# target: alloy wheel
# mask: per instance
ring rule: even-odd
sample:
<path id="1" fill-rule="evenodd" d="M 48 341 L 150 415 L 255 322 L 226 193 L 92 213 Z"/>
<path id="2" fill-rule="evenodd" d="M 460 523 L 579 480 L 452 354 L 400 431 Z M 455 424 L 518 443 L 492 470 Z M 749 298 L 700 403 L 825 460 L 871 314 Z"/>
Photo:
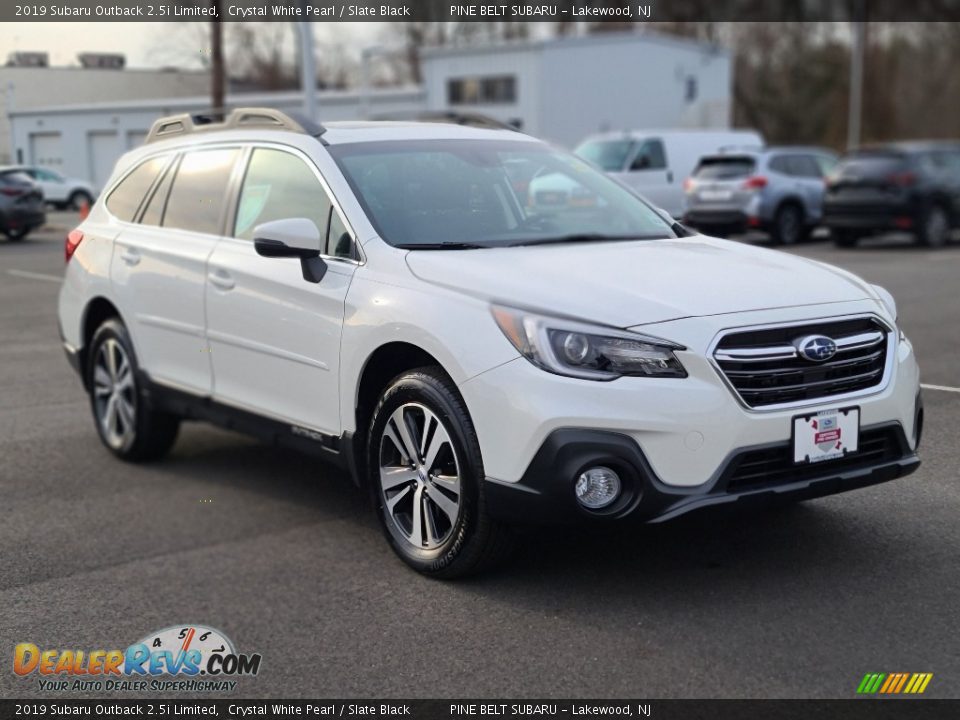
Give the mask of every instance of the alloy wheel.
<path id="1" fill-rule="evenodd" d="M 409 544 L 419 549 L 435 549 L 448 540 L 456 527 L 462 509 L 460 464 L 448 430 L 434 412 L 420 403 L 406 403 L 395 410 L 390 416 L 382 432 L 380 442 L 380 484 L 384 509 L 394 527 Z"/>
<path id="2" fill-rule="evenodd" d="M 136 390 L 133 369 L 129 357 L 121 344 L 115 338 L 110 337 L 102 343 L 97 354 L 93 374 L 93 387 L 95 411 L 104 438 L 109 446 L 117 451 L 128 448 L 135 440 L 136 400 Z"/>

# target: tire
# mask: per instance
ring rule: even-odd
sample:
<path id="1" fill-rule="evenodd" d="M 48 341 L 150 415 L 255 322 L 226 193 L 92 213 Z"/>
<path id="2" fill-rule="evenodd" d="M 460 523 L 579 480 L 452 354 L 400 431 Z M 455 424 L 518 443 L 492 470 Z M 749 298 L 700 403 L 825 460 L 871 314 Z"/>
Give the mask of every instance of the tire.
<path id="1" fill-rule="evenodd" d="M 947 242 L 951 233 L 949 213 L 941 204 L 932 204 L 923 214 L 918 235 L 918 240 L 922 245 L 933 248 L 943 247 Z"/>
<path id="2" fill-rule="evenodd" d="M 383 393 L 373 412 L 367 446 L 367 465 L 370 486 L 379 520 L 390 546 L 405 563 L 422 574 L 435 578 L 450 579 L 476 573 L 491 567 L 503 558 L 512 543 L 512 533 L 508 527 L 491 519 L 486 512 L 483 490 L 484 470 L 475 430 L 462 399 L 453 383 L 439 367 L 426 367 L 407 372 L 396 378 Z M 426 451 L 421 451 L 424 434 L 428 442 Z"/>
<path id="3" fill-rule="evenodd" d="M 835 245 L 841 248 L 851 248 L 856 246 L 861 236 L 852 231 L 846 230 L 831 230 L 831 236 Z"/>
<path id="4" fill-rule="evenodd" d="M 97 330 L 91 342 L 86 364 L 87 380 L 92 411 L 98 434 L 105 447 L 121 459 L 134 462 L 158 459 L 167 453 L 176 440 L 180 421 L 177 417 L 150 407 L 139 386 L 139 368 L 127 329 L 119 319 L 113 318 L 103 323 Z"/>
<path id="5" fill-rule="evenodd" d="M 85 202 L 89 207 L 93 205 L 93 199 L 91 195 L 85 191 L 79 190 L 81 191 L 74 191 L 69 197 L 67 203 L 67 207 L 74 210 L 80 210 L 83 203 Z"/>
<path id="6" fill-rule="evenodd" d="M 791 202 L 782 205 L 777 211 L 771 229 L 771 237 L 776 244 L 787 245 L 794 245 L 801 241 L 805 234 L 804 214 L 802 208 Z"/>
<path id="7" fill-rule="evenodd" d="M 8 240 L 12 242 L 17 242 L 26 238 L 32 228 L 28 227 L 20 227 L 15 229 L 7 229 L 3 231 Z"/>

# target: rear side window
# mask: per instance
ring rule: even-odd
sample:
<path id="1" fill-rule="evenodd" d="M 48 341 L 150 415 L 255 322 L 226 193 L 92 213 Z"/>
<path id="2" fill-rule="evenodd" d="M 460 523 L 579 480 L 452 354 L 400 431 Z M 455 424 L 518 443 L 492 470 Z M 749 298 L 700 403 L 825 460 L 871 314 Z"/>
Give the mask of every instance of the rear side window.
<path id="1" fill-rule="evenodd" d="M 143 224 L 157 226 L 161 224 L 164 209 L 169 191 L 176 169 L 175 167 L 170 167 L 165 173 L 162 179 L 153 192 L 139 222 Z"/>
<path id="2" fill-rule="evenodd" d="M 171 188 L 162 222 L 163 226 L 210 234 L 219 234 L 226 190 L 231 172 L 239 154 L 238 148 L 201 150 L 189 152 L 182 158 Z"/>
<path id="3" fill-rule="evenodd" d="M 234 237 L 252 240 L 254 228 L 258 225 L 269 221 L 292 218 L 307 218 L 315 223 L 322 237 L 326 234 L 331 202 L 316 175 L 302 159 L 288 152 L 258 147 L 253 152 L 243 183 L 234 226 Z"/>
<path id="4" fill-rule="evenodd" d="M 794 155 L 789 158 L 789 163 L 792 175 L 797 177 L 810 178 L 821 178 L 821 173 L 820 168 L 816 162 L 811 156 L 805 155 Z"/>
<path id="5" fill-rule="evenodd" d="M 125 177 L 110 194 L 106 202 L 106 206 L 111 213 L 119 219 L 128 222 L 132 221 L 145 195 L 152 185 L 168 160 L 167 156 L 159 156 L 143 162 Z"/>
<path id="6" fill-rule="evenodd" d="M 747 157 L 732 157 L 725 157 L 703 158 L 695 170 L 693 176 L 699 180 L 730 180 L 748 177 L 755 170 L 755 162 L 753 158 Z M 773 161 L 770 166 L 773 167 Z"/>

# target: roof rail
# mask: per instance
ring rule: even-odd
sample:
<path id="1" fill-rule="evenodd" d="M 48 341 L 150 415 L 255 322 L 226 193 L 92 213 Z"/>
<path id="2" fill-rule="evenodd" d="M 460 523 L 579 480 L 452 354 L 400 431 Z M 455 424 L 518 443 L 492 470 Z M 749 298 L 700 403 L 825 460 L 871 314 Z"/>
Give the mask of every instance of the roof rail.
<path id="1" fill-rule="evenodd" d="M 325 127 L 299 115 L 298 113 L 263 107 L 243 107 L 231 110 L 225 109 L 213 109 L 164 117 L 154 122 L 145 141 L 145 144 L 195 132 L 258 127 L 281 129 L 306 134 L 318 138 L 326 131 Z"/>

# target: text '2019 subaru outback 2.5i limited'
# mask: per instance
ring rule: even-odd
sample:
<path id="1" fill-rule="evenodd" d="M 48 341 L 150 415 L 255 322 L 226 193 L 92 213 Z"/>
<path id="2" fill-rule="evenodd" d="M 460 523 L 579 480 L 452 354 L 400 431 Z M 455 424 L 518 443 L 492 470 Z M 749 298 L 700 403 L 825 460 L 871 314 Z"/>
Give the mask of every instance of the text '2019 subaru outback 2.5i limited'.
<path id="1" fill-rule="evenodd" d="M 239 109 L 215 124 L 185 115 L 157 121 L 144 146 L 126 154 L 86 221 L 68 236 L 59 314 L 66 351 L 88 390 L 99 436 L 110 451 L 129 461 L 156 458 L 171 447 L 182 419 L 206 419 L 337 460 L 372 495 L 387 538 L 399 557 L 421 572 L 447 578 L 476 570 L 503 553 L 517 521 L 662 521 L 702 507 L 752 500 L 818 497 L 889 480 L 913 472 L 922 422 L 918 370 L 911 344 L 898 329 L 896 307 L 889 293 L 837 268 L 764 249 L 693 235 L 584 161 L 517 132 L 417 123 L 331 124 L 324 128 L 268 109 Z M 575 191 L 553 203 L 526 197 L 532 181 L 554 174 Z"/>

